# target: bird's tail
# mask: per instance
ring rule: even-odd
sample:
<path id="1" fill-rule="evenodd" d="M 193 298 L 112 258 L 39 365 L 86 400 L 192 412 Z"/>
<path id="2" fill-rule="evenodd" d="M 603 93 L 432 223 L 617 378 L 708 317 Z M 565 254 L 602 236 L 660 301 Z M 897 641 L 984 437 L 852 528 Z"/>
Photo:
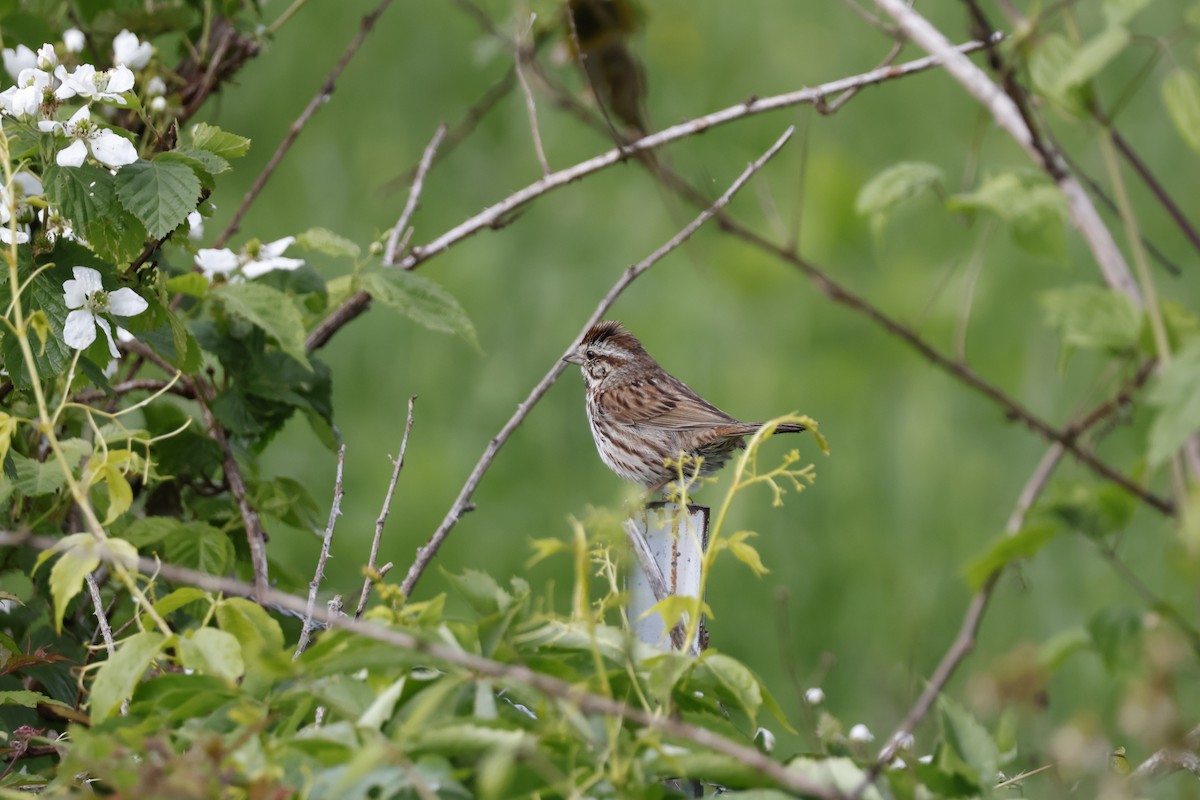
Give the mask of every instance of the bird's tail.
<path id="1" fill-rule="evenodd" d="M 775 429 L 774 434 L 783 433 L 802 432 L 807 429 L 803 425 L 792 423 L 781 423 Z"/>

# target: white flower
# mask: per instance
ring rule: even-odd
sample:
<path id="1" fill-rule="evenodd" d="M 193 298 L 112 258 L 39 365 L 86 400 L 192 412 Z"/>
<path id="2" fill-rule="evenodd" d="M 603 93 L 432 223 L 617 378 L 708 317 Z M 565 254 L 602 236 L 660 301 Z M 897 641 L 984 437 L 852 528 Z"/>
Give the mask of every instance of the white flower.
<path id="1" fill-rule="evenodd" d="M 146 84 L 146 92 L 148 96 L 153 97 L 161 96 L 166 94 L 167 86 L 164 80 L 158 76 L 153 76 Z"/>
<path id="2" fill-rule="evenodd" d="M 133 89 L 134 77 L 130 69 L 124 65 L 119 65 L 110 70 L 98 72 L 92 64 L 82 64 L 69 74 L 61 64 L 55 70 L 55 76 L 62 82 L 55 92 L 57 99 L 69 99 L 77 95 L 88 100 L 110 101 L 119 105 L 126 105 L 124 93 Z"/>
<path id="3" fill-rule="evenodd" d="M 73 269 L 74 278 L 63 282 L 64 298 L 67 308 L 73 309 L 67 316 L 63 331 L 63 340 L 74 349 L 86 349 L 96 339 L 96 326 L 101 329 L 108 340 L 110 354 L 114 358 L 120 358 L 114 342 L 110 323 L 99 314 L 109 314 L 128 317 L 143 313 L 149 304 L 130 288 L 122 288 L 110 293 L 103 289 L 100 274 L 97 270 L 76 265 Z"/>
<path id="4" fill-rule="evenodd" d="M 198 210 L 190 212 L 187 216 L 187 220 L 189 227 L 188 238 L 192 240 L 198 240 L 203 237 L 204 231 L 204 224 L 203 217 Z"/>
<path id="5" fill-rule="evenodd" d="M 44 43 L 38 50 L 36 54 L 36 63 L 37 67 L 43 70 L 52 70 L 57 66 L 58 61 L 54 46 L 48 43 Z"/>
<path id="6" fill-rule="evenodd" d="M 131 142 L 108 129 L 91 123 L 89 109 L 86 105 L 73 115 L 66 123 L 44 120 L 38 123 L 39 130 L 60 133 L 74 140 L 69 146 L 59 151 L 55 161 L 61 166 L 79 167 L 84 163 L 89 150 L 96 160 L 109 167 L 116 168 L 138 161 L 137 151 Z"/>
<path id="7" fill-rule="evenodd" d="M 164 111 L 169 107 L 165 97 L 161 96 L 152 97 L 149 104 L 150 109 L 155 112 L 160 112 Z"/>
<path id="8" fill-rule="evenodd" d="M 122 64 L 134 69 L 141 69 L 149 63 L 152 53 L 152 47 L 150 43 L 140 41 L 137 35 L 124 29 L 113 39 L 113 59 L 115 64 Z"/>
<path id="9" fill-rule="evenodd" d="M 776 742 L 776 736 L 768 729 L 764 727 L 759 727 L 754 736 L 755 742 L 761 739 L 763 752 L 772 753 Z"/>
<path id="10" fill-rule="evenodd" d="M 14 235 L 9 223 L 15 216 L 20 217 L 24 209 L 23 198 L 42 194 L 43 190 L 41 182 L 32 173 L 20 172 L 13 175 L 13 186 L 15 191 L 10 195 L 5 185 L 0 182 L 0 241 L 7 245 L 27 243 L 30 239 L 24 225 L 18 227 Z"/>
<path id="11" fill-rule="evenodd" d="M 819 705 L 825 701 L 825 693 L 820 687 L 813 687 L 806 690 L 804 696 L 805 701 L 811 705 Z"/>
<path id="12" fill-rule="evenodd" d="M 851 728 L 848 734 L 848 739 L 853 742 L 871 742 L 875 738 L 866 725 L 859 723 Z"/>
<path id="13" fill-rule="evenodd" d="M 27 46 L 20 44 L 15 48 L 4 48 L 0 53 L 2 57 L 4 69 L 14 78 L 18 77 L 23 69 L 37 67 L 37 55 Z"/>
<path id="14" fill-rule="evenodd" d="M 214 249 L 199 249 L 194 262 L 210 280 L 216 275 L 226 275 L 240 267 L 241 275 L 247 278 L 254 278 L 276 270 L 292 271 L 305 263 L 303 259 L 283 257 L 282 253 L 296 240 L 293 235 L 265 244 L 253 241 L 246 246 L 241 253 L 235 253 L 228 248 Z"/>
<path id="15" fill-rule="evenodd" d="M 273 242 L 257 245 L 253 242 L 247 246 L 246 253 L 249 259 L 242 265 L 242 272 L 248 278 L 253 278 L 277 270 L 291 271 L 305 264 L 303 259 L 282 257 L 282 253 L 295 241 L 295 236 L 288 236 Z"/>
<path id="16" fill-rule="evenodd" d="M 238 256 L 231 250 L 227 248 L 216 249 L 202 248 L 198 252 L 195 258 L 195 263 L 210 281 L 217 275 L 225 275 L 238 267 Z"/>
<path id="17" fill-rule="evenodd" d="M 63 32 L 63 41 L 65 49 L 71 53 L 79 53 L 84 49 L 86 41 L 84 33 L 77 28 L 72 28 Z"/>
<path id="18" fill-rule="evenodd" d="M 0 92 L 0 110 L 18 118 L 22 118 L 36 116 L 45 98 L 47 88 L 50 84 L 51 78 L 49 74 L 34 67 L 22 69 L 18 77 L 16 85 Z"/>

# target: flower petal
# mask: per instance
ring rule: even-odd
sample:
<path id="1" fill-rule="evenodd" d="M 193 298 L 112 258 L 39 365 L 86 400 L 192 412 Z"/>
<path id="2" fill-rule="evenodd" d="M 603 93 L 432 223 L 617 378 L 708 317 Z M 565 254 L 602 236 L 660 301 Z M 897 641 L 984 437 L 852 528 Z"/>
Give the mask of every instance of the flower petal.
<path id="1" fill-rule="evenodd" d="M 94 316 L 95 325 L 103 331 L 108 341 L 110 354 L 113 359 L 117 359 L 121 356 L 114 342 L 110 324 L 107 320 L 99 316 Z M 93 329 L 93 339 L 95 335 Z"/>
<path id="2" fill-rule="evenodd" d="M 132 316 L 142 313 L 148 306 L 147 301 L 130 288 L 122 288 L 110 293 L 109 297 L 111 313 L 118 316 Z"/>
<path id="3" fill-rule="evenodd" d="M 210 280 L 215 274 L 225 274 L 236 268 L 238 263 L 236 254 L 227 248 L 214 249 L 208 248 L 199 249 L 195 258 L 195 263 Z"/>
<path id="4" fill-rule="evenodd" d="M 107 166 L 116 168 L 136 162 L 139 158 L 136 149 L 131 142 L 115 133 L 106 129 L 98 132 L 88 139 L 92 153 L 98 161 Z"/>
<path id="5" fill-rule="evenodd" d="M 88 150 L 86 144 L 81 140 L 76 140 L 72 144 L 60 151 L 56 156 L 56 162 L 59 166 L 72 167 L 77 167 L 82 166 L 86 158 Z"/>
<path id="6" fill-rule="evenodd" d="M 91 345 L 96 336 L 96 319 L 91 312 L 83 309 L 78 309 L 68 313 L 63 330 L 63 340 L 69 346 L 76 349 L 84 349 Z"/>
<path id="7" fill-rule="evenodd" d="M 296 236 L 287 236 L 272 242 L 262 244 L 259 249 L 260 260 L 265 260 L 279 256 L 292 244 L 296 241 Z"/>
<path id="8" fill-rule="evenodd" d="M 250 262 L 244 266 L 242 272 L 247 278 L 254 278 L 267 273 L 278 270 L 290 271 L 296 269 L 306 262 L 302 259 L 283 257 L 273 257 Z"/>

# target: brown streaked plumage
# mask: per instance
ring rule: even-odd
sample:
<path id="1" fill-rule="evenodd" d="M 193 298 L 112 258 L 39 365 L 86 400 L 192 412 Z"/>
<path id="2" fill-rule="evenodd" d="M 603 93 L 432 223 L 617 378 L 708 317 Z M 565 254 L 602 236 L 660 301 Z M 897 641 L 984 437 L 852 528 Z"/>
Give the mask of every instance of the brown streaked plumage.
<path id="1" fill-rule="evenodd" d="M 602 462 L 621 477 L 656 492 L 676 478 L 675 470 L 666 466 L 666 459 L 678 459 L 681 454 L 703 457 L 701 472 L 705 476 L 721 468 L 737 449 L 744 448 L 744 437 L 756 433 L 763 423 L 741 423 L 703 399 L 681 381 L 669 374 L 647 353 L 639 341 L 616 321 L 603 321 L 592 327 L 565 361 L 581 366 L 585 383 L 587 417 Z M 776 433 L 803 431 L 803 425 L 779 424 Z"/>

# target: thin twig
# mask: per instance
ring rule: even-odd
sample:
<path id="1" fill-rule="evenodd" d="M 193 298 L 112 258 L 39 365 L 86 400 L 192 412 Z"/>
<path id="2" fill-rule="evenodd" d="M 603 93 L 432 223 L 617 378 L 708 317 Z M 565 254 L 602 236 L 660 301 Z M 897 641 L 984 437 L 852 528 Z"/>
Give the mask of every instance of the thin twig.
<path id="1" fill-rule="evenodd" d="M 1161 778 L 1184 768 L 1200 778 L 1200 758 L 1197 754 L 1200 750 L 1200 727 L 1195 727 L 1185 736 L 1182 746 L 1160 748 L 1138 766 L 1130 775 L 1131 780 L 1144 782 Z"/>
<path id="2" fill-rule="evenodd" d="M 755 749 L 704 728 L 661 714 L 650 712 L 609 697 L 592 693 L 578 686 L 522 665 L 502 662 L 476 655 L 459 647 L 421 639 L 405 631 L 317 609 L 313 618 L 332 629 L 340 629 L 460 668 L 475 676 L 526 686 L 588 714 L 596 714 L 625 720 L 641 727 L 656 730 L 733 758 L 793 792 L 831 800 L 842 795 L 809 777 L 786 767 Z M 260 594 L 254 586 L 234 579 L 211 575 L 139 556 L 137 569 L 145 575 L 155 575 L 172 582 L 195 586 L 210 592 L 257 598 Z M 22 532 L 0 531 L 0 547 L 28 546 L 41 550 L 51 549 L 62 540 Z M 306 599 L 268 588 L 261 596 L 268 604 L 297 613 L 306 613 Z"/>
<path id="3" fill-rule="evenodd" d="M 398 456 L 394 461 L 392 474 L 380 514 L 376 522 L 374 535 L 371 547 L 363 585 L 354 618 L 361 618 L 365 610 L 371 589 L 376 581 L 375 574 L 382 578 L 383 570 L 376 571 L 375 566 L 384 527 L 390 512 L 390 506 L 404 461 L 409 439 L 414 420 L 414 407 L 416 396 L 410 396 L 408 400 L 407 419 Z"/>
<path id="4" fill-rule="evenodd" d="M 241 221 L 303 129 L 319 108 L 326 103 L 336 88 L 336 81 L 357 52 L 377 21 L 392 0 L 380 0 L 377 6 L 361 20 L 358 32 L 324 80 L 321 86 L 305 108 L 292 124 L 264 169 L 257 177 L 227 226 L 218 237 L 213 247 L 221 248 L 239 228 Z"/>
<path id="5" fill-rule="evenodd" d="M 470 498 L 501 447 L 564 370 L 565 362 L 560 359 L 556 360 L 550 369 L 495 437 L 488 444 L 441 524 L 426 544 L 418 549 L 416 557 L 400 587 L 406 597 L 411 597 L 415 585 L 446 538 L 470 505 Z M 795 127 L 789 127 L 764 155 L 748 166 L 726 192 L 689 224 L 644 260 L 626 269 L 614 285 L 599 303 L 595 311 L 563 356 L 569 355 L 575 343 L 601 318 L 630 283 L 690 237 L 700 227 L 724 207 L 745 182 L 779 151 L 793 133 Z"/>
<path id="6" fill-rule="evenodd" d="M 189 399 L 195 399 L 194 388 L 181 382 L 175 382 L 173 386 L 170 382 L 154 379 L 131 379 L 111 385 L 111 395 L 121 395 L 139 391 L 158 392 L 166 392 Z M 89 389 L 77 393 L 72 397 L 72 401 L 78 403 L 88 403 L 108 398 L 110 394 L 102 389 Z"/>
<path id="7" fill-rule="evenodd" d="M 414 248 L 395 265 L 410 270 L 439 254 L 458 242 L 486 228 L 501 228 L 515 210 L 544 194 L 593 173 L 636 156 L 640 152 L 701 133 L 715 126 L 746 117 L 796 105 L 816 103 L 826 96 L 840 93 L 854 87 L 870 85 L 919 73 L 939 65 L 939 61 L 931 56 L 837 80 L 812 88 L 761 99 L 756 98 L 664 130 L 547 176 L 516 192 L 425 245 Z M 371 300 L 369 293 L 361 291 L 349 297 L 311 332 L 306 340 L 306 348 L 311 351 L 321 348 L 344 326 L 367 310 Z M 982 49 L 986 43 L 973 41 L 958 46 L 957 52 L 970 53 Z"/>
<path id="8" fill-rule="evenodd" d="M 462 240 L 484 229 L 500 226 L 512 212 L 538 197 L 633 156 L 706 131 L 714 127 L 751 116 L 797 105 L 814 103 L 826 96 L 840 93 L 850 88 L 874 84 L 924 71 L 939 65 L 939 58 L 927 57 L 902 64 L 879 69 L 793 92 L 764 98 L 754 98 L 719 111 L 670 127 L 547 176 L 514 193 L 424 245 L 416 247 L 397 264 L 403 269 L 412 269 Z M 951 50 L 956 54 L 973 52 L 984 47 L 984 43 L 972 41 Z"/>
<path id="9" fill-rule="evenodd" d="M 397 252 L 403 248 L 399 243 L 402 235 L 407 239 L 410 232 L 409 223 L 416 209 L 419 198 L 423 188 L 425 178 L 432 164 L 435 155 L 446 133 L 446 125 L 441 123 L 424 151 L 408 195 L 407 201 L 397 222 L 389 234 L 382 264 L 387 265 L 394 264 Z"/>
<path id="10" fill-rule="evenodd" d="M 309 588 L 308 600 L 298 643 L 292 659 L 297 660 L 309 646 L 311 634 L 315 627 L 313 620 L 317 597 L 321 583 L 325 576 L 325 567 L 328 557 L 337 518 L 341 513 L 341 502 L 344 495 L 343 482 L 343 471 L 346 445 L 342 444 L 338 451 L 334 491 L 327 526 L 325 530 L 321 549 Z M 340 611 L 341 597 L 336 595 L 330 604 L 336 603 L 336 607 Z M 331 604 L 330 611 L 331 615 L 335 611 Z"/>
<path id="11" fill-rule="evenodd" d="M 246 531 L 251 557 L 255 588 L 261 592 L 268 587 L 268 565 L 266 553 L 267 536 L 256 509 L 250 503 L 245 482 L 224 428 L 216 418 L 210 407 L 210 400 L 206 395 L 205 384 L 201 379 L 183 375 L 179 382 L 190 388 L 201 411 L 211 438 L 216 442 L 222 454 L 222 466 L 229 489 L 237 505 Z M 138 340 L 132 340 L 121 344 L 121 348 L 133 352 L 169 373 L 176 373 L 176 369 L 151 348 Z"/>
<path id="12" fill-rule="evenodd" d="M 1036 133 L 1019 103 L 988 77 L 984 71 L 960 53 L 936 27 L 902 0 L 875 0 L 876 5 L 890 16 L 911 41 L 940 60 L 945 70 L 988 110 L 999 124 L 1054 181 L 1066 199 L 1068 210 L 1092 252 L 1106 282 L 1115 290 L 1125 295 L 1140 308 L 1144 306 L 1142 295 L 1119 248 L 1084 190 L 1049 143 Z"/>
<path id="13" fill-rule="evenodd" d="M 536 14 L 531 14 L 528 25 L 519 34 L 514 44 L 514 70 L 523 93 L 536 154 L 541 166 L 543 176 L 548 175 L 552 172 L 545 153 L 539 127 L 535 102 L 532 91 L 524 75 L 523 66 L 528 57 L 528 53 L 524 43 L 536 19 Z"/>
<path id="14" fill-rule="evenodd" d="M 94 609 L 94 613 L 109 656 L 113 655 L 115 651 L 115 645 L 112 632 L 103 604 L 99 589 L 93 572 L 86 575 L 86 581 Z"/>

